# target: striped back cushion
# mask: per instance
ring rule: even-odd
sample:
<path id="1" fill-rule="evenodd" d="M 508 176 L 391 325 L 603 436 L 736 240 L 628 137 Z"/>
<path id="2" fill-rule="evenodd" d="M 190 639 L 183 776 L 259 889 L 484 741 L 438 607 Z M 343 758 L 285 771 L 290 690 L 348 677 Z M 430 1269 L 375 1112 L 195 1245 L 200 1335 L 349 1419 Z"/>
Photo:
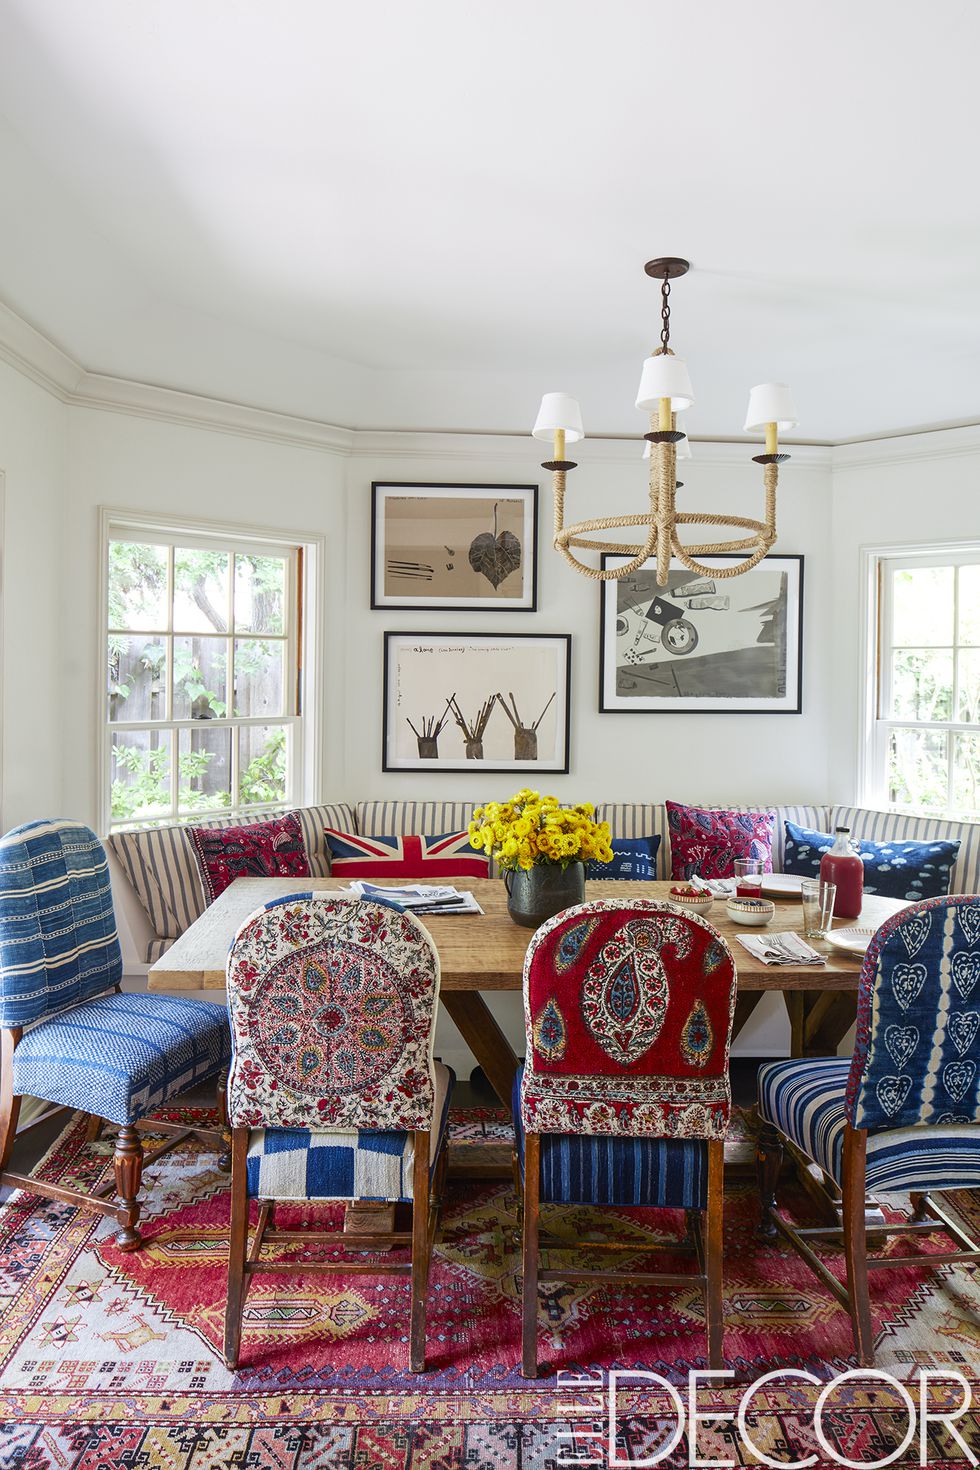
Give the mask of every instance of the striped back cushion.
<path id="1" fill-rule="evenodd" d="M 420 801 L 392 800 L 360 802 L 356 808 L 356 831 L 363 836 L 423 835 L 433 833 L 447 833 L 466 830 L 474 809 L 482 801 Z"/>
<path id="2" fill-rule="evenodd" d="M 960 849 L 951 876 L 950 893 L 980 894 L 980 824 L 916 816 L 858 808 L 835 807 L 831 810 L 829 825 L 821 830 L 830 831 L 837 825 L 849 826 L 852 838 L 875 841 L 900 840 L 918 841 L 941 840 L 960 841 Z"/>
<path id="3" fill-rule="evenodd" d="M 178 938 L 204 911 L 206 903 L 198 865 L 187 826 L 169 825 L 145 830 L 115 833 L 106 841 L 125 872 L 149 918 L 154 934 L 147 948 L 146 961 L 152 963 L 169 947 L 165 942 Z M 353 825 L 353 812 L 346 802 L 296 809 L 307 852 L 311 876 L 329 876 L 329 857 L 324 834 L 326 826 Z M 227 817 L 197 824 L 209 828 L 224 828 L 249 824 L 240 817 Z M 255 822 L 266 819 L 256 815 Z"/>
<path id="4" fill-rule="evenodd" d="M 596 819 L 609 821 L 613 837 L 638 837 L 659 834 L 661 839 L 657 865 L 657 877 L 663 879 L 671 874 L 672 862 L 665 806 L 661 804 L 637 803 L 605 803 L 597 807 Z M 771 810 L 775 812 L 772 853 L 774 871 L 781 871 L 784 857 L 784 821 L 788 819 L 801 825 L 817 825 L 830 820 L 830 808 L 826 806 L 770 806 L 766 801 L 750 805 L 734 804 L 719 806 L 713 804 L 709 809 L 737 811 L 756 810 Z"/>
<path id="5" fill-rule="evenodd" d="M 0 1027 L 22 1027 L 112 989 L 122 978 L 122 961 L 116 929 L 106 854 L 94 833 L 84 825 L 64 820 L 43 820 L 15 828 L 0 840 Z"/>

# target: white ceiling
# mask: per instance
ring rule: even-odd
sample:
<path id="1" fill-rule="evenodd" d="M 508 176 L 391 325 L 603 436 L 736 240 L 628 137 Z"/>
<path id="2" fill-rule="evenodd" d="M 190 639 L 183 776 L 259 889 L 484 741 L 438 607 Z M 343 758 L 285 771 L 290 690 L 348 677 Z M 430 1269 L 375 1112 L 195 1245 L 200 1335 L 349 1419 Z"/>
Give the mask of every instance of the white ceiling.
<path id="1" fill-rule="evenodd" d="M 980 191 L 977 187 L 980 8 L 970 0 L 827 0 L 808 5 L 776 0 L 672 0 L 347 0 L 0 0 L 0 298 L 91 370 L 361 427 L 525 430 L 543 390 L 561 388 L 582 398 L 587 432 L 641 433 L 645 426 L 633 403 L 642 357 L 658 340 L 658 288 L 641 271 L 650 255 L 686 254 L 694 270 L 674 288 L 673 345 L 688 361 L 697 400 L 687 419 L 692 436 L 727 437 L 741 430 L 748 386 L 766 378 L 790 381 L 801 411 L 800 438 L 827 441 L 980 419 Z"/>

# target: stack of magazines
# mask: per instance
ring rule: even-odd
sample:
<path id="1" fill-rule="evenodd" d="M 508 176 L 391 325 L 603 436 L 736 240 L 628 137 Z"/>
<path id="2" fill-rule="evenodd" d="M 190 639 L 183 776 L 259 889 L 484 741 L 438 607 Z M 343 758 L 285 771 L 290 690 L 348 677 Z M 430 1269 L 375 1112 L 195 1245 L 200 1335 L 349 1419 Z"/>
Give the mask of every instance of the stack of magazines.
<path id="1" fill-rule="evenodd" d="M 425 914 L 456 914 L 471 913 L 480 914 L 484 912 L 471 892 L 461 892 L 450 886 L 408 885 L 400 887 L 375 885 L 365 881 L 355 880 L 350 883 L 350 891 L 363 899 L 380 899 L 399 904 L 403 908 L 418 915 Z"/>

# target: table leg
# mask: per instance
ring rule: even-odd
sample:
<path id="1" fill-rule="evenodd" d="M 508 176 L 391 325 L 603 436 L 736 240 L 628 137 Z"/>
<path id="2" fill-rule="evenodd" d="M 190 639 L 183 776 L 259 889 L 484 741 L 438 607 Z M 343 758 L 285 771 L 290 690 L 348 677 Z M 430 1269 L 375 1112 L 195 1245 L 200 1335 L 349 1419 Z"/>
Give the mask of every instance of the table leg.
<path id="1" fill-rule="evenodd" d="M 518 1065 L 518 1059 L 479 992 L 473 991 L 443 991 L 440 998 L 448 1013 L 473 1053 L 498 1097 L 506 1108 L 510 1109 L 512 1088 Z"/>

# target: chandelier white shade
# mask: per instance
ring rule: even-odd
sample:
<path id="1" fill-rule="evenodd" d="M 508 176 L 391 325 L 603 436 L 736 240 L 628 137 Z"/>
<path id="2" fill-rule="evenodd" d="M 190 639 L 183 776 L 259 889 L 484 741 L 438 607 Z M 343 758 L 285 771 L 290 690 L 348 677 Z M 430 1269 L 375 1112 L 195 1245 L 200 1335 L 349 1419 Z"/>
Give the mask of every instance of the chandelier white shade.
<path id="1" fill-rule="evenodd" d="M 577 465 L 566 456 L 566 445 L 585 438 L 579 402 L 565 393 L 545 393 L 533 429 L 533 438 L 552 442 L 553 458 L 542 466 L 553 474 L 555 548 L 573 568 L 591 579 L 605 581 L 629 577 L 650 559 L 655 560 L 657 585 L 666 587 L 672 559 L 697 575 L 718 580 L 740 575 L 758 564 L 774 544 L 778 465 L 790 457 L 778 449 L 778 433 L 797 426 L 797 411 L 787 385 L 767 382 L 751 388 L 744 431 L 765 433 L 764 452 L 752 458 L 763 467 L 764 511 L 763 519 L 677 509 L 677 460 L 692 455 L 686 434 L 677 427 L 676 415 L 694 404 L 693 391 L 686 364 L 670 348 L 670 282 L 688 272 L 689 262 L 674 256 L 648 261 L 645 273 L 662 281 L 661 346 L 644 361 L 635 407 L 650 414 L 643 455 L 649 462 L 649 509 L 645 513 L 599 517 L 565 526 L 564 503 L 567 475 Z M 693 545 L 682 543 L 677 528 L 686 526 L 735 528 L 742 535 Z M 621 560 L 617 566 L 589 566 L 574 553 L 580 550 L 611 554 Z M 630 528 L 635 538 L 628 542 L 608 541 L 603 533 Z M 707 565 L 696 558 L 703 556 L 726 559 Z"/>

